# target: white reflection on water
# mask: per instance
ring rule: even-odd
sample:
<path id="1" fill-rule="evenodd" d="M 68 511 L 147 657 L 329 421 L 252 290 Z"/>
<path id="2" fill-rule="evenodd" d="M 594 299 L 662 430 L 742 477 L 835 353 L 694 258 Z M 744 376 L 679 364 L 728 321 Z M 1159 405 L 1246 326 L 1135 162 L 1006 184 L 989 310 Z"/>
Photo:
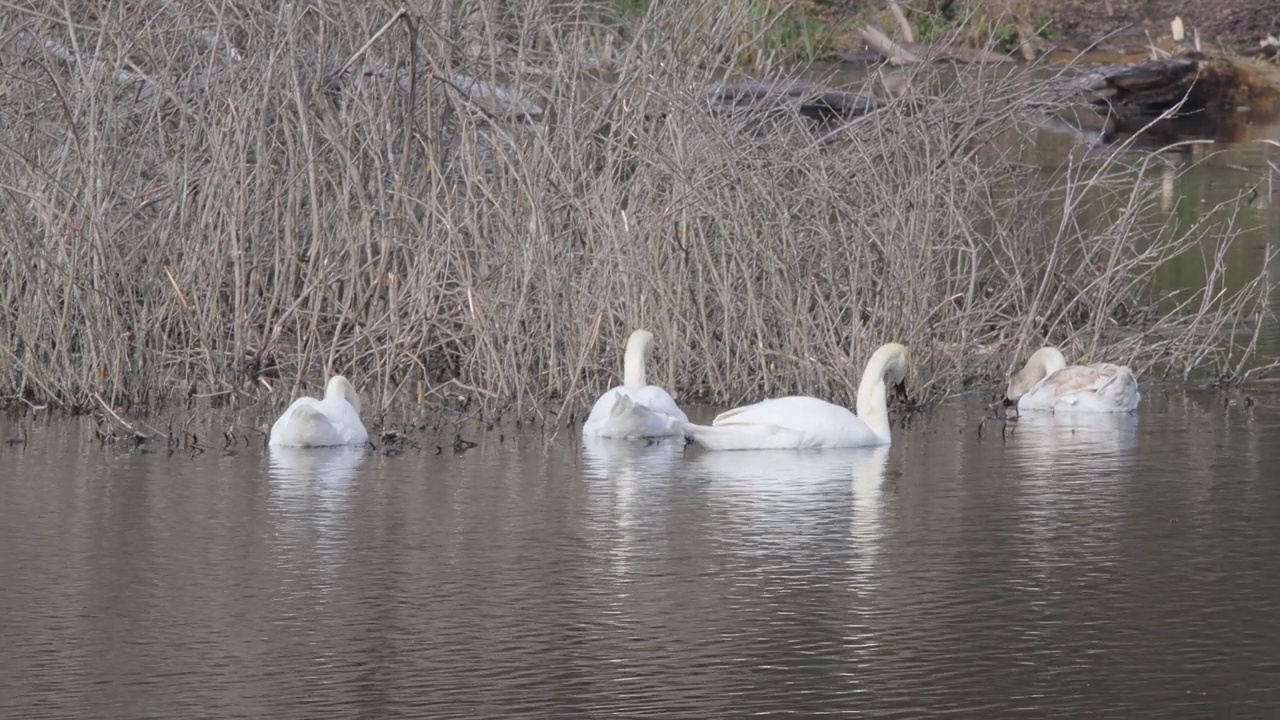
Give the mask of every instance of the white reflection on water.
<path id="1" fill-rule="evenodd" d="M 1029 547 L 1024 550 L 1028 569 L 1023 581 L 1027 589 L 1041 593 L 1057 585 L 1054 580 L 1074 567 L 1088 566 L 1099 579 L 1113 572 L 1121 552 L 1118 529 L 1124 526 L 1122 519 L 1128 512 L 1128 495 L 1138 434 L 1137 414 L 1109 413 L 1078 414 L 1028 413 L 1018 418 L 1006 446 L 1006 459 L 1018 480 L 1016 490 L 1018 520 Z M 1033 605 L 1053 602 L 1054 598 L 1042 596 Z"/>
<path id="2" fill-rule="evenodd" d="M 1065 475 L 1096 477 L 1131 467 L 1138 431 L 1138 416 L 1132 413 L 1026 413 L 1009 422 L 1013 432 L 1008 434 L 1008 456 L 1014 465 L 1026 471 L 1028 476 L 1059 478 Z"/>
<path id="3" fill-rule="evenodd" d="M 692 461 L 692 470 L 711 479 L 711 491 L 738 522 L 750 528 L 750 536 L 770 544 L 788 546 L 831 535 L 822 525 L 833 517 L 844 517 L 847 509 L 856 544 L 879 541 L 883 507 L 879 495 L 890 448 L 883 446 L 872 448 L 833 449 L 804 451 L 778 450 L 703 452 Z"/>
<path id="4" fill-rule="evenodd" d="M 270 447 L 269 452 L 269 472 L 271 492 L 270 506 L 282 529 L 288 533 L 301 535 L 303 539 L 314 533 L 315 550 L 320 551 L 341 542 L 341 529 L 345 524 L 348 503 L 357 473 L 367 454 L 367 449 L 358 447 L 307 448 Z"/>
<path id="5" fill-rule="evenodd" d="M 607 552 L 611 558 L 613 571 L 625 575 L 633 570 L 632 564 L 637 558 L 641 536 L 653 520 L 643 512 L 644 491 L 649 489 L 651 502 L 661 502 L 662 495 L 657 492 L 677 471 L 677 467 L 683 460 L 684 438 L 667 438 L 657 441 L 584 437 L 585 477 L 589 480 L 602 481 L 591 489 L 591 496 L 608 517 L 607 525 L 616 536 Z"/>

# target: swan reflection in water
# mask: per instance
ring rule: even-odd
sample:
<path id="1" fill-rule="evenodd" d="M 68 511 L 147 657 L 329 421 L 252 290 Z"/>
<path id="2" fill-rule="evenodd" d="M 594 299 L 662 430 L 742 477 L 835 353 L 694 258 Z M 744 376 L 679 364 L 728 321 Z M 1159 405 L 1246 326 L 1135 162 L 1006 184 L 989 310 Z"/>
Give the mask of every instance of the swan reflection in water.
<path id="1" fill-rule="evenodd" d="M 271 506 L 287 532 L 298 532 L 315 527 L 317 545 L 335 540 L 335 531 L 341 527 L 350 492 L 359 469 L 367 454 L 366 448 L 348 446 L 305 448 L 271 446 L 269 450 L 269 475 L 271 482 Z"/>
<path id="2" fill-rule="evenodd" d="M 1127 470 L 1132 464 L 1138 431 L 1138 416 L 1133 413 L 1035 413 L 1023 413 L 1009 423 L 1014 432 L 1006 435 L 1009 461 L 1030 476 L 1060 481 L 1072 478 L 1093 480 Z"/>
<path id="3" fill-rule="evenodd" d="M 754 545 L 764 541 L 764 547 L 829 541 L 844 535 L 845 522 L 851 523 L 852 541 L 861 555 L 875 550 L 880 539 L 883 510 L 881 490 L 890 447 L 883 445 L 869 448 L 807 450 L 762 450 L 701 453 L 692 463 L 694 471 L 710 479 L 713 498 L 747 529 L 744 533 L 745 541 Z M 830 530 L 831 526 L 840 528 L 835 535 Z"/>
<path id="4" fill-rule="evenodd" d="M 1127 507 L 1126 497 L 1138 434 L 1138 417 L 1132 413 L 1025 413 L 1018 418 L 1005 444 L 1006 462 L 1017 479 L 1016 494 L 1019 522 L 1028 541 L 1029 557 L 1037 571 L 1027 578 L 1050 584 L 1056 567 L 1075 564 L 1081 555 L 1091 558 L 1091 565 L 1101 567 L 1119 551 L 1117 534 Z"/>
<path id="5" fill-rule="evenodd" d="M 640 546 L 646 532 L 657 536 L 661 531 L 653 521 L 662 512 L 644 513 L 644 506 L 660 507 L 665 501 L 668 481 L 679 473 L 678 467 L 683 459 L 684 437 L 629 440 L 601 437 L 583 436 L 585 476 L 592 483 L 589 489 L 592 505 L 597 511 L 592 521 L 598 530 L 597 535 L 613 545 L 605 551 L 612 558 L 614 571 L 623 575 L 633 571 L 632 561 L 646 553 Z"/>

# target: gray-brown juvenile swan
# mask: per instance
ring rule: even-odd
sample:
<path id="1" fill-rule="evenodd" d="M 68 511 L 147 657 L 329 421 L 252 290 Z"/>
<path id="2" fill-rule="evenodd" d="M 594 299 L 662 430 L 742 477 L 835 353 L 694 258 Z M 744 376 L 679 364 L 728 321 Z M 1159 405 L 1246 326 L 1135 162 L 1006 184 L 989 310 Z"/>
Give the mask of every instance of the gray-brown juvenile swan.
<path id="1" fill-rule="evenodd" d="M 1061 352 L 1055 347 L 1044 347 L 1032 354 L 1023 368 L 1012 377 L 1007 387 L 1005 405 L 1016 404 L 1019 411 L 1129 412 L 1138 407 L 1141 397 L 1135 376 L 1128 367 L 1107 363 L 1069 366 Z"/>

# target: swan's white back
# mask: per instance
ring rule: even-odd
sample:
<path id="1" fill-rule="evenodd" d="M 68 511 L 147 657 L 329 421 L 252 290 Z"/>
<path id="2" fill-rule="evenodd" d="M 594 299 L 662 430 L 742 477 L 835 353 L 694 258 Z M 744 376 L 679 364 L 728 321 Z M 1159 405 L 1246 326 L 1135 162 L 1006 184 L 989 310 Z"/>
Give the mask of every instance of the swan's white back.
<path id="1" fill-rule="evenodd" d="M 716 417 L 710 426 L 686 424 L 686 433 L 702 446 L 715 450 L 790 449 L 857 447 L 887 443 L 861 419 L 847 409 L 816 398 L 804 396 L 791 396 L 766 400 L 728 411 Z"/>
<path id="2" fill-rule="evenodd" d="M 596 401 L 583 427 L 583 436 L 615 438 L 648 438 L 681 435 L 688 417 L 678 406 L 670 394 L 660 387 L 645 383 L 645 363 L 653 335 L 644 330 L 635 330 L 628 341 L 624 361 L 624 384 L 609 390 Z"/>
<path id="3" fill-rule="evenodd" d="M 767 400 L 721 413 L 709 426 L 685 424 L 685 434 L 709 450 L 800 449 L 859 447 L 891 444 L 891 435 L 888 417 L 886 383 L 902 382 L 908 361 L 906 347 L 892 342 L 879 348 L 868 362 L 858 390 L 857 415 L 847 409 L 813 397 L 795 396 Z"/>
<path id="4" fill-rule="evenodd" d="M 1008 400 L 1016 401 L 1019 411 L 1087 412 L 1129 412 L 1137 408 L 1141 398 L 1136 378 L 1128 367 L 1107 363 L 1098 363 L 1087 365 L 1067 365 L 1064 357 L 1056 348 L 1046 347 L 1033 354 L 1024 367 L 1011 380 L 1006 393 Z"/>
<path id="5" fill-rule="evenodd" d="M 354 389 L 346 378 L 340 375 L 330 379 L 323 399 L 304 397 L 295 400 L 273 424 L 268 445 L 286 447 L 320 447 L 365 444 L 369 438 L 359 415 L 360 401 Z"/>

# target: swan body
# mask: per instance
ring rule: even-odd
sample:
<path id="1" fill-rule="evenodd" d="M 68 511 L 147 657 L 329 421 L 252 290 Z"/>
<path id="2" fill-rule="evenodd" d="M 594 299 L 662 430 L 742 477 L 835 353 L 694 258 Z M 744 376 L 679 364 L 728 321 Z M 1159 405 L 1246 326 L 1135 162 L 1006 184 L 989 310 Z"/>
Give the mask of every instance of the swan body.
<path id="1" fill-rule="evenodd" d="M 1131 412 L 1138 406 L 1141 396 L 1135 376 L 1128 367 L 1107 363 L 1068 366 L 1062 352 L 1052 347 L 1045 347 L 1033 354 L 1022 369 L 1012 377 L 1007 388 L 1005 405 L 1017 404 L 1018 411 Z"/>
<path id="2" fill-rule="evenodd" d="M 645 330 L 637 330 L 629 337 L 624 358 L 624 384 L 609 390 L 596 401 L 583 427 L 583 436 L 630 439 L 662 437 L 682 434 L 684 425 L 688 419 L 669 393 L 660 387 L 646 383 L 646 359 L 653 340 L 652 334 Z"/>
<path id="3" fill-rule="evenodd" d="M 891 438 L 887 407 L 887 384 L 902 385 L 908 362 L 907 349 L 900 344 L 890 343 L 879 348 L 870 358 L 859 385 L 856 415 L 847 409 L 813 397 L 797 396 L 769 399 L 721 413 L 707 426 L 685 423 L 685 435 L 708 450 L 804 449 L 876 446 L 890 444 Z"/>
<path id="4" fill-rule="evenodd" d="M 328 381 L 323 399 L 302 397 L 294 401 L 274 423 L 270 432 L 269 445 L 283 447 L 321 447 L 365 444 L 369 438 L 360 417 L 360 400 L 353 386 L 344 376 L 336 375 Z"/>

